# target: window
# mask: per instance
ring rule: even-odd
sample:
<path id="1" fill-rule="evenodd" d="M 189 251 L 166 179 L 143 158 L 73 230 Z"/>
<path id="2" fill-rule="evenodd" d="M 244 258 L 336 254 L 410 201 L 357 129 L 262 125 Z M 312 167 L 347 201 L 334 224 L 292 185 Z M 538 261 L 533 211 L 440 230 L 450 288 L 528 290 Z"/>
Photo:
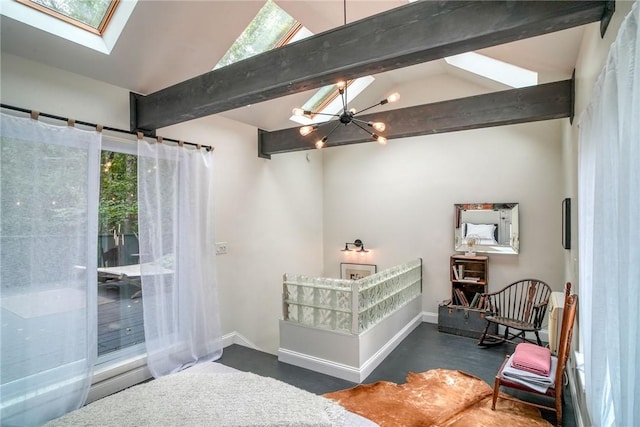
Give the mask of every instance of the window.
<path id="1" fill-rule="evenodd" d="M 301 108 L 308 111 L 320 111 L 326 107 L 328 103 L 339 96 L 339 92 L 336 85 L 330 85 L 320 88 Z M 348 90 L 352 81 L 347 82 L 347 88 Z"/>
<path id="2" fill-rule="evenodd" d="M 41 30 L 54 36 L 85 47 L 107 55 L 111 53 L 137 4 L 137 0 L 128 0 L 124 1 L 114 0 L 109 1 L 105 0 L 1 0 L 0 14 L 22 23 Z M 95 12 L 96 20 L 101 16 L 101 20 L 96 28 L 79 20 L 84 19 L 90 21 L 91 14 L 88 18 L 82 18 L 79 14 L 69 17 L 41 4 L 52 4 L 59 5 L 61 10 L 67 10 L 80 11 L 79 5 L 94 5 Z M 100 12 L 96 4 L 108 5 L 106 11 Z M 66 9 L 60 6 L 66 4 Z"/>
<path id="3" fill-rule="evenodd" d="M 490 79 L 515 88 L 519 88 L 536 85 L 538 81 L 538 77 L 537 72 L 532 71 L 473 52 L 469 52 L 461 54 L 447 57 L 444 59 L 448 64 L 470 72 Z"/>
<path id="4" fill-rule="evenodd" d="M 104 146 L 101 155 L 101 172 L 99 214 L 98 257 L 98 356 L 102 357 L 144 343 L 143 307 L 139 269 L 137 181 L 137 156 L 133 153 L 118 152 L 116 147 Z"/>
<path id="5" fill-rule="evenodd" d="M 255 17 L 214 68 L 214 70 L 248 58 L 267 51 L 310 36 L 313 34 L 271 0 L 268 0 Z M 304 110 L 333 114 L 338 113 L 342 107 L 335 84 L 320 88 L 303 106 Z M 374 80 L 369 76 L 349 82 L 349 100 L 353 99 L 367 86 Z M 310 124 L 314 119 L 316 122 L 329 120 L 331 116 L 321 116 L 314 117 L 292 116 L 291 120 L 304 124 Z"/>
<path id="6" fill-rule="evenodd" d="M 102 35 L 108 24 L 118 4 L 118 0 L 16 0 L 21 3 L 95 34 Z"/>
<path id="7" fill-rule="evenodd" d="M 229 49 L 223 57 L 214 68 L 214 70 L 270 50 L 276 47 L 281 46 L 293 40 L 296 34 L 303 28 L 296 20 L 275 4 L 272 0 L 268 0 L 252 21 Z"/>
<path id="8" fill-rule="evenodd" d="M 335 84 L 322 87 L 301 107 L 306 110 L 324 114 L 317 114 L 310 116 L 300 116 L 292 115 L 289 120 L 305 125 L 329 121 L 335 117 L 330 114 L 338 114 L 342 111 L 343 105 L 337 88 Z M 376 79 L 372 76 L 365 76 L 348 82 L 347 99 L 347 105 L 354 99 Z"/>

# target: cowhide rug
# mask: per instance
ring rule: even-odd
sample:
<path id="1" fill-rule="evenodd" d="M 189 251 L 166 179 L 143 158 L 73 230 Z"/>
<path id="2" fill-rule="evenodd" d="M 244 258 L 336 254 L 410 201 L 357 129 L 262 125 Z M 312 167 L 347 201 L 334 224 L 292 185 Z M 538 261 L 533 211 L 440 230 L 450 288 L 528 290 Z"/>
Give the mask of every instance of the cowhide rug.
<path id="1" fill-rule="evenodd" d="M 390 382 L 383 381 L 371 384 L 359 385 L 350 389 L 325 394 L 324 396 L 335 401 L 348 410 L 370 419 L 383 427 L 401 426 L 405 427 L 432 426 L 460 427 L 465 426 L 473 427 L 484 426 L 490 427 L 509 426 L 551 426 L 548 422 L 541 418 L 540 413 L 536 408 L 516 402 L 499 399 L 495 411 L 491 411 L 492 388 L 481 379 L 460 371 L 435 369 L 422 373 L 409 373 L 405 384 L 400 385 Z"/>

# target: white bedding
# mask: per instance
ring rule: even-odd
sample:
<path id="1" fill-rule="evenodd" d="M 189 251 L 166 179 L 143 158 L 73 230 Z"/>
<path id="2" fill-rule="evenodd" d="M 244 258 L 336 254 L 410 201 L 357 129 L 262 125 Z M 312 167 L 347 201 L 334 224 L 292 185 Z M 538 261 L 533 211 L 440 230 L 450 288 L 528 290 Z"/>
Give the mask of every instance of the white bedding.
<path id="1" fill-rule="evenodd" d="M 494 239 L 476 239 L 475 244 L 477 246 L 497 245 L 499 243 Z M 464 239 L 462 243 L 464 244 L 462 245 L 466 245 L 468 244 L 466 239 Z"/>
<path id="2" fill-rule="evenodd" d="M 376 427 L 375 423 L 346 410 L 332 401 L 274 379 L 236 370 L 219 363 L 202 363 L 178 373 L 132 387 L 94 402 L 78 410 L 50 422 L 47 426 L 120 426 L 124 425 L 147 426 L 203 426 L 297 426 Z"/>

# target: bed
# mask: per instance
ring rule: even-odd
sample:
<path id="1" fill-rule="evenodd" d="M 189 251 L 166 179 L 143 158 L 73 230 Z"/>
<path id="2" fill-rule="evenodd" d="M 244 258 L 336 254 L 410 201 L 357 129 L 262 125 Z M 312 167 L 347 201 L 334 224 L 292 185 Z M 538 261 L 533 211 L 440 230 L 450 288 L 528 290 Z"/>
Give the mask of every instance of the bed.
<path id="1" fill-rule="evenodd" d="M 498 224 L 485 224 L 463 223 L 461 225 L 461 231 L 463 238 L 462 244 L 467 245 L 467 239 L 473 237 L 474 241 L 474 245 L 498 245 Z"/>
<path id="2" fill-rule="evenodd" d="M 46 424 L 50 427 L 71 426 L 121 426 L 125 425 L 146 426 L 299 426 L 376 427 L 374 422 L 348 411 L 332 401 L 277 380 L 234 369 L 218 363 L 213 362 L 200 364 L 180 372 L 138 385 L 91 403 L 77 410 Z"/>

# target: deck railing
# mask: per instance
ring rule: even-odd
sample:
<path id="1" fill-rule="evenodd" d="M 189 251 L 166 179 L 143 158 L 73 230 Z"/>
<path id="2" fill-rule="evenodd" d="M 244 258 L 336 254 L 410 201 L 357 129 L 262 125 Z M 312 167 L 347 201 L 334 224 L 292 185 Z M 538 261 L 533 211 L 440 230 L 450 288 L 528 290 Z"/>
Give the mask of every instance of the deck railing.
<path id="1" fill-rule="evenodd" d="M 301 275 L 289 276 L 285 274 L 283 278 L 283 320 L 319 328 L 358 334 L 364 332 L 412 300 L 422 292 L 422 259 L 416 259 L 357 280 L 336 279 L 320 277 L 309 277 Z"/>

